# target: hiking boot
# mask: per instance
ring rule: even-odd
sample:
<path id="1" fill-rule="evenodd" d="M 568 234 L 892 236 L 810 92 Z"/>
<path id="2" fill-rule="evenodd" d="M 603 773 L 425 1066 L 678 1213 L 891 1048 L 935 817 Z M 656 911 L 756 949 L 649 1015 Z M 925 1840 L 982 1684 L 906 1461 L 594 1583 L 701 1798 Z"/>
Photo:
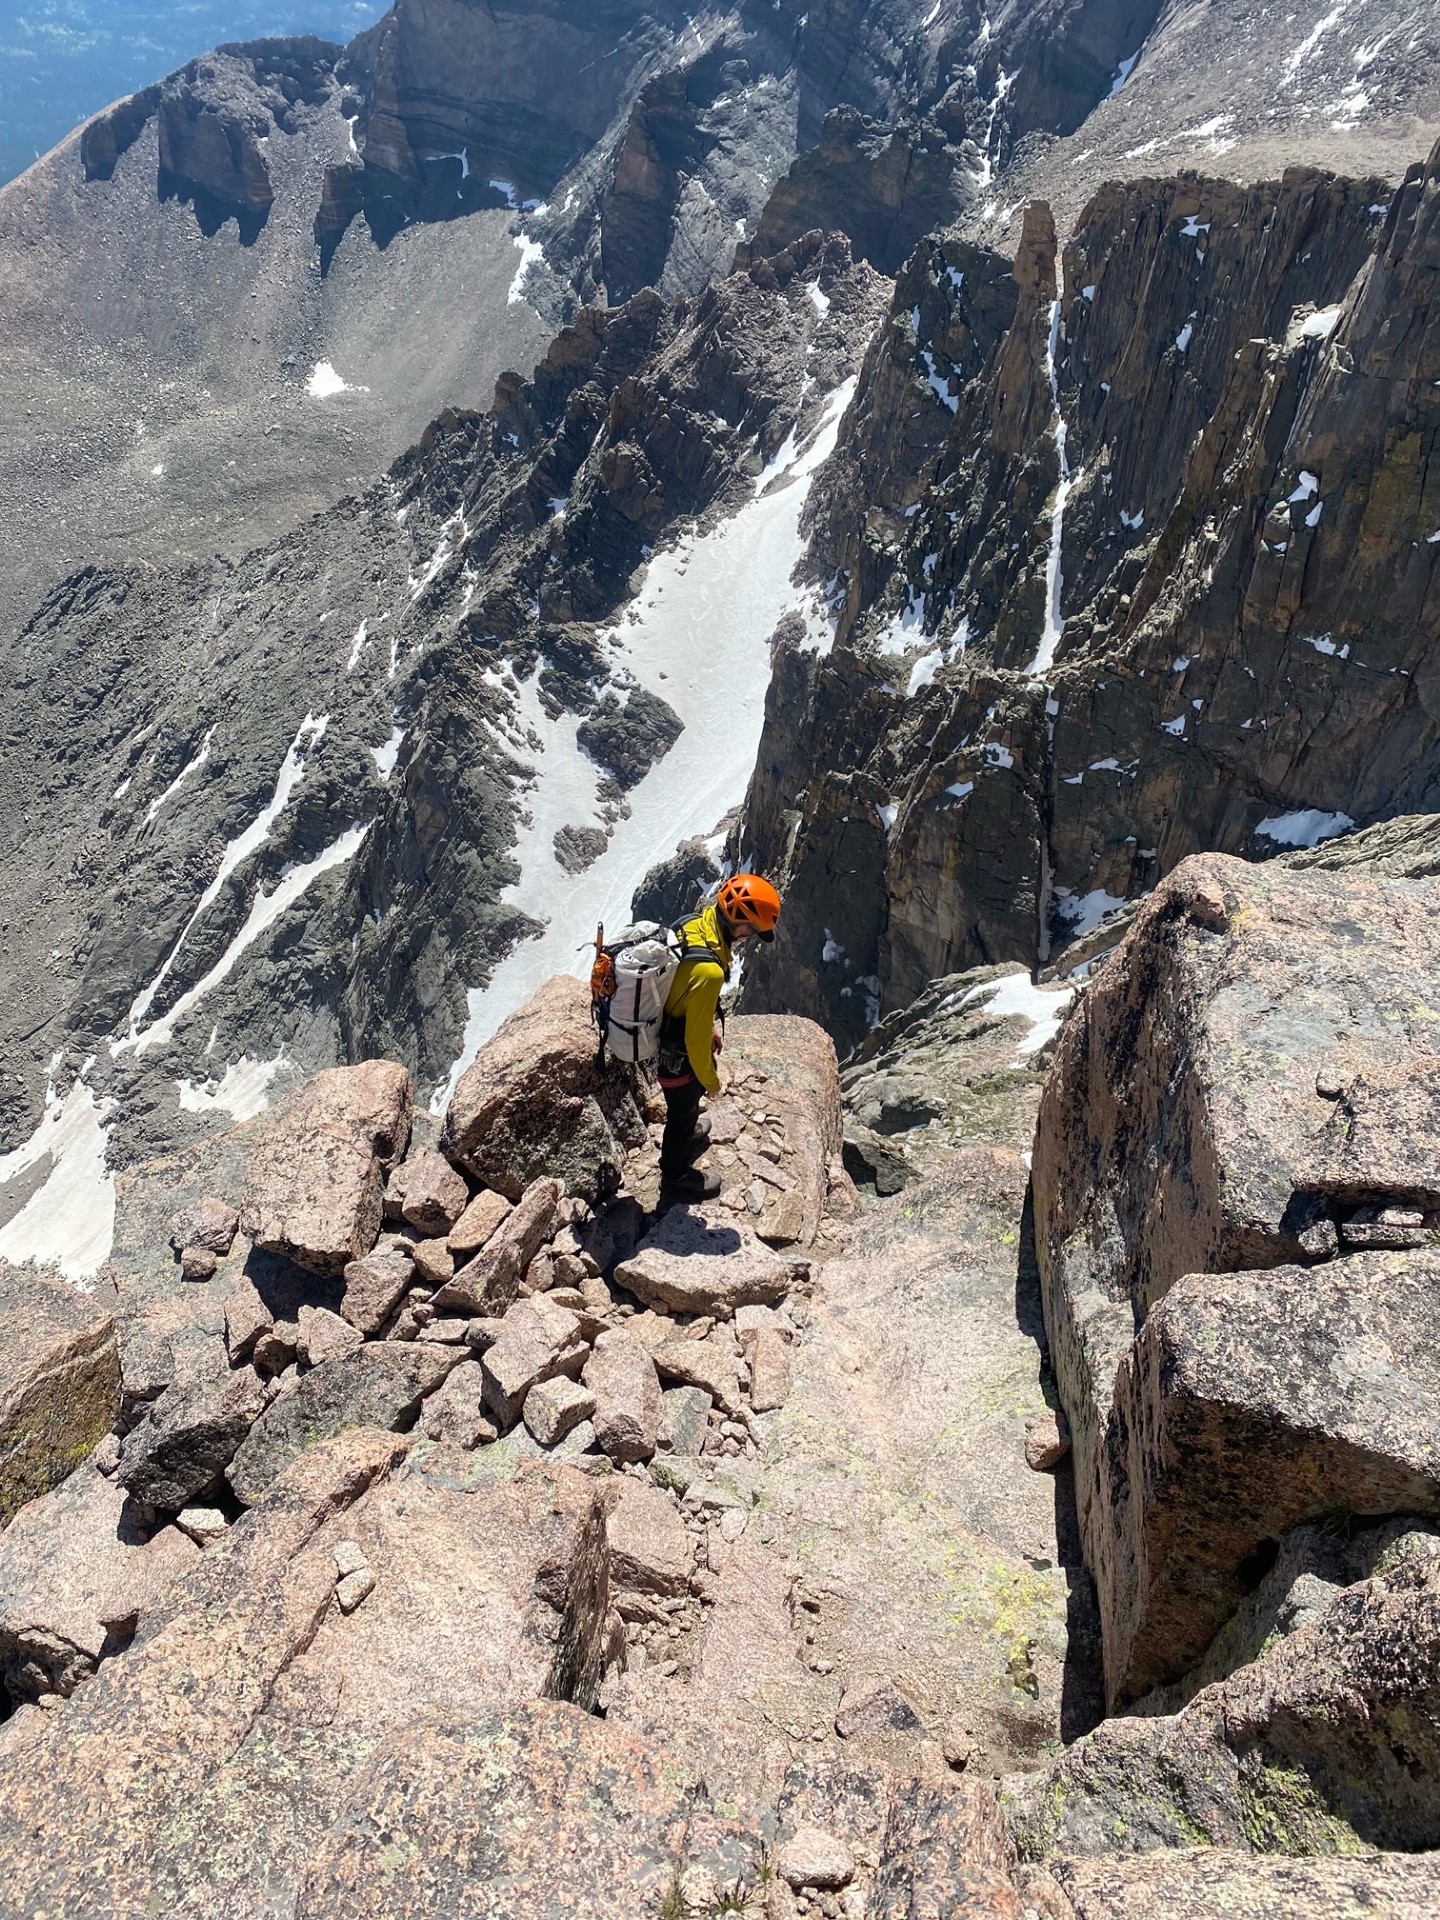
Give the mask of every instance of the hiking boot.
<path id="1" fill-rule="evenodd" d="M 711 1144 L 708 1133 L 697 1133 L 691 1139 L 686 1148 L 686 1157 L 693 1162 L 708 1152 Z"/>
<path id="2" fill-rule="evenodd" d="M 696 1144 L 702 1142 L 708 1145 L 711 1137 L 712 1124 L 710 1115 L 699 1115 L 695 1121 L 692 1139 Z"/>
<path id="3" fill-rule="evenodd" d="M 693 1166 L 682 1174 L 671 1176 L 662 1175 L 660 1195 L 663 1200 L 676 1201 L 702 1201 L 717 1198 L 721 1189 L 721 1177 Z"/>

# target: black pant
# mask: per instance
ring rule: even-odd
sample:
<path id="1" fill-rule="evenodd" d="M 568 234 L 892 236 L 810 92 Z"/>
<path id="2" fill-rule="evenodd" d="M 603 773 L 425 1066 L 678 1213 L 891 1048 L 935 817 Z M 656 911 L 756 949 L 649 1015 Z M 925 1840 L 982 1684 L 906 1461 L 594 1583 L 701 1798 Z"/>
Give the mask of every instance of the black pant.
<path id="1" fill-rule="evenodd" d="M 691 1164 L 691 1145 L 694 1135 L 704 1090 L 698 1080 L 692 1079 L 677 1086 L 663 1088 L 667 1114 L 661 1145 L 660 1164 L 662 1179 L 675 1179 L 685 1175 Z"/>

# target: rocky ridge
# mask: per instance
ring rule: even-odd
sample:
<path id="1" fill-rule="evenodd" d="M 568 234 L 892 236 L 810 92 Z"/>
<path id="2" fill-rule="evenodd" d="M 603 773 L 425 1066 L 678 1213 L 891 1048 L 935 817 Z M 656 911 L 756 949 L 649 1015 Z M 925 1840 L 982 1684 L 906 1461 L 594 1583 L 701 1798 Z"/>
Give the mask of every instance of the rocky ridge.
<path id="1" fill-rule="evenodd" d="M 292 270 L 321 308 L 408 259 L 476 244 L 490 303 L 571 315 L 528 380 L 502 373 L 488 414 L 448 409 L 382 481 L 236 563 L 85 572 L 55 590 L 13 649 L 10 1047 L 0 1255 L 59 1257 L 91 1296 L 0 1267 L 0 1668 L 13 1713 L 0 1735 L 0 1835 L 25 1912 L 139 1897 L 210 1907 L 462 1913 L 554 1899 L 594 1912 L 1075 1915 L 1429 1911 L 1436 1849 L 1433 1026 L 1433 825 L 1387 818 L 1433 804 L 1435 267 L 1440 148 L 1397 183 L 1397 132 L 1362 179 L 1301 166 L 1266 184 L 1270 66 L 1232 104 L 1247 138 L 1222 177 L 1128 178 L 1027 206 L 1011 258 L 1002 177 L 1087 176 L 1047 132 L 1175 122 L 1152 92 L 1214 10 L 1002 12 L 983 60 L 979 19 L 807 18 L 668 23 L 649 13 L 559 131 L 454 74 L 534 75 L 503 14 L 416 1 L 353 49 L 231 48 L 101 121 L 26 190 L 100 230 L 119 199 L 245 297 Z M 750 968 L 710 1126 L 719 1203 L 660 1213 L 651 1090 L 597 1070 L 584 997 L 540 919 L 620 910 L 654 854 L 697 832 L 641 883 L 634 910 L 682 907 L 728 853 L 776 874 L 788 899 L 781 940 Z M 721 678 L 727 713 L 774 669 L 751 792 L 687 755 L 717 707 L 689 670 L 695 603 L 774 574 Z M 1423 20 L 1400 67 L 1370 52 L 1395 127 L 1429 84 Z M 29 1840 L 101 1778 L 95 1824 L 37 1860 Z M 1328 85 L 1351 51 L 1318 22 L 1293 69 Z M 616 27 L 542 15 L 540 53 Z M 511 226 L 533 164 L 564 187 Z M 465 57 L 436 68 L 437 19 Z M 1218 165 L 1230 134 L 1191 129 Z"/>
<path id="2" fill-rule="evenodd" d="M 482 9 L 454 0 L 403 0 L 347 49 L 309 38 L 225 46 L 103 113 L 0 194 L 0 257 L 9 261 L 0 316 L 17 353 L 0 380 L 7 457 L 0 469 L 0 524 L 6 574 L 0 629 L 6 635 L 56 581 L 83 563 L 138 552 L 154 562 L 243 554 L 370 479 L 448 406 L 484 406 L 499 372 L 528 364 L 583 303 L 617 306 L 645 287 L 695 296 L 726 271 L 793 157 L 816 144 L 832 109 L 867 119 L 861 149 L 897 130 L 896 155 L 928 156 L 929 179 L 902 215 L 910 238 L 963 203 L 982 161 L 977 146 L 992 58 L 1033 42 L 1108 46 L 1121 26 L 1093 3 L 998 20 L 991 57 L 955 67 L 954 48 L 980 29 L 980 10 L 920 30 L 921 0 L 889 0 L 872 14 L 738 7 L 690 23 L 663 7 Z M 1089 52 L 1015 114 L 1063 131 L 1103 92 L 1104 75 Z M 854 178 L 873 210 L 864 258 L 896 199 L 895 161 L 872 168 L 858 150 Z M 786 244 L 835 208 L 791 197 Z"/>
<path id="3" fill-rule="evenodd" d="M 731 1885 L 783 1912 L 858 1913 L 963 1873 L 976 1896 L 1011 1914 L 1010 1848 L 988 1789 L 954 1777 L 971 1763 L 976 1737 L 935 1727 L 963 1699 L 979 1736 L 1017 1758 L 1057 1711 L 1055 1648 L 1019 1690 L 1004 1667 L 1013 1626 L 997 1615 L 978 1659 L 944 1630 L 945 1595 L 912 1575 L 903 1613 L 813 1483 L 843 1461 L 826 1434 L 837 1417 L 869 1457 L 884 1427 L 845 1411 L 853 1359 L 831 1357 L 830 1312 L 868 1311 L 880 1241 L 842 1273 L 840 1217 L 856 1206 L 841 1160 L 834 1050 L 807 1022 L 734 1020 L 710 1148 L 724 1179 L 718 1203 L 653 1219 L 652 1093 L 595 1110 L 577 1153 L 568 1106 L 585 1104 L 594 1073 L 579 983 L 558 979 L 483 1050 L 457 1089 L 436 1152 L 403 1071 L 380 1061 L 322 1074 L 211 1154 L 187 1155 L 132 1182 L 132 1226 L 111 1279 L 121 1358 L 116 1431 L 67 1479 L 69 1432 L 52 1436 L 51 1492 L 32 1502 L 0 1539 L 0 1608 L 13 1713 L 0 1738 L 15 1834 L 102 1762 L 107 1782 L 83 1845 L 25 1868 L 1 1832 L 17 1911 L 130 1886 L 139 1858 L 173 1898 L 245 1905 L 258 1872 L 285 1912 L 319 1911 L 343 1887 L 379 1912 L 486 1898 L 465 1857 L 383 1895 L 343 1837 L 362 1806 L 438 1807 L 437 1783 L 502 1763 L 506 1781 L 480 1826 L 456 1803 L 445 1824 L 504 1854 L 519 1912 L 555 1864 L 527 1833 L 563 1769 L 575 1897 L 602 1911 L 717 1909 Z M 78 1548 L 118 1522 L 114 1546 L 56 1569 L 35 1551 L 57 1528 Z M 904 1498 L 889 1440 L 858 1483 L 871 1505 Z M 587 1812 L 581 1782 L 627 1776 L 617 1828 Z M 180 1728 L 165 1676 L 177 1658 L 209 1675 Z M 238 1209 L 203 1189 L 220 1164 L 244 1171 Z M 995 1206 L 1013 1205 L 1018 1154 L 997 1159 Z M 547 1103 L 525 1105 L 526 1062 L 553 1079 Z M 1036 1481 L 1026 1540 L 1045 1544 L 1047 1503 Z M 971 1281 L 1005 1298 L 1005 1250 Z M 277 1800 L 277 1777 L 303 1755 L 304 1790 Z M 1040 1618 L 1054 1601 L 1032 1573 L 1022 1608 Z M 922 1621 L 938 1639 L 943 1673 L 911 1643 Z M 836 1274 L 833 1309 L 815 1297 L 820 1266 Z M 1017 1084 L 1017 1116 L 1033 1113 L 1034 1078 Z M 1007 1585 L 1010 1521 L 992 1577 Z M 1023 1372 L 1023 1336 L 1002 1362 Z M 568 1170 L 528 1178 L 533 1159 Z"/>
<path id="4" fill-rule="evenodd" d="M 656 1095 L 617 1070 L 598 1083 L 582 984 L 556 978 L 477 1055 L 438 1126 L 394 1062 L 322 1072 L 263 1115 L 126 1178 L 122 1230 L 97 1311 L 42 1292 L 7 1351 L 94 1353 L 111 1371 L 36 1422 L 22 1391 L 0 1401 L 0 1442 L 30 1433 L 30 1498 L 0 1537 L 0 1647 L 12 1712 L 0 1735 L 0 1845 L 20 1914 L 161 1876 L 166 1897 L 246 1912 L 260 1882 L 280 1912 L 486 1912 L 497 1873 L 517 1914 L 555 1893 L 595 1911 L 909 1916 L 931 1910 L 1089 1920 L 1112 1914 L 1419 1913 L 1434 1896 L 1435 1409 L 1423 1365 L 1431 1296 L 1424 1006 L 1435 831 L 1425 819 L 1264 868 L 1211 856 L 1185 862 L 1088 978 L 1038 989 L 1021 969 L 955 975 L 880 1027 L 841 1077 L 827 1038 L 804 1019 L 733 1018 L 708 1148 L 723 1189 L 705 1209 L 655 1208 Z M 100 1773 L 86 1835 L 36 1854 L 25 1836 Z M 900 1161 L 904 1190 L 886 1198 L 876 1142 Z M 176 1662 L 207 1682 L 177 1697 Z"/>
<path id="5" fill-rule="evenodd" d="M 695 295 L 732 265 L 778 250 L 814 228 L 845 231 L 857 256 L 893 273 L 918 237 L 958 219 L 970 237 L 1003 246 L 1026 200 L 1048 197 L 1067 232 L 1096 186 L 1195 161 L 1239 184 L 1272 177 L 1294 161 L 1397 180 L 1440 129 L 1433 22 L 1413 0 L 1361 0 L 1272 27 L 1263 11 L 1229 0 L 1180 9 L 1145 0 L 1019 0 L 987 9 L 974 0 L 888 0 L 878 8 L 733 7 L 696 21 L 661 7 L 483 9 L 455 0 L 402 0 L 347 48 L 308 38 L 227 45 L 108 109 L 0 194 L 1 319 L 17 351 L 0 375 L 0 533 L 5 561 L 0 633 L 78 565 L 135 551 L 156 562 L 240 553 L 286 532 L 384 467 L 446 406 L 483 406 L 498 371 L 528 362 L 581 303 L 618 304 L 645 285 Z"/>

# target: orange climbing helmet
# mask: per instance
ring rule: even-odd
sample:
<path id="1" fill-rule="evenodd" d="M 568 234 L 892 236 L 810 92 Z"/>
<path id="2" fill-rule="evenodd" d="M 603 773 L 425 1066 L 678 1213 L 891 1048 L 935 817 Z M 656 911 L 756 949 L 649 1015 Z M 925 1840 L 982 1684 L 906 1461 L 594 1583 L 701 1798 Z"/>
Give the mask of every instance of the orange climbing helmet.
<path id="1" fill-rule="evenodd" d="M 757 937 L 766 941 L 772 941 L 781 909 L 780 896 L 772 884 L 758 875 L 742 872 L 731 876 L 720 887 L 715 901 L 719 909 L 731 922 L 745 921 L 753 928 Z"/>

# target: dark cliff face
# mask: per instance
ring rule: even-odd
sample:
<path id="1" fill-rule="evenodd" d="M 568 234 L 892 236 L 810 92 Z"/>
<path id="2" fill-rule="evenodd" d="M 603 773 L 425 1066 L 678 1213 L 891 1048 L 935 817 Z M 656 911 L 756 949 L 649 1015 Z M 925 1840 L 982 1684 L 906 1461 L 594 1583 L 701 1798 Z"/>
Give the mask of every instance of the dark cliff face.
<path id="1" fill-rule="evenodd" d="M 153 117 L 158 125 L 157 197 L 190 202 L 202 231 L 209 237 L 234 218 L 242 244 L 253 244 L 270 215 L 275 196 L 263 145 L 274 133 L 293 134 L 299 130 L 296 108 L 318 106 L 334 88 L 333 74 L 344 49 L 312 37 L 229 46 L 193 62 L 166 81 L 119 103 L 86 126 L 79 147 L 86 180 L 110 180 L 121 156 L 132 148 Z"/>
<path id="2" fill-rule="evenodd" d="M 598 10 L 562 0 L 509 12 L 456 0 L 401 0 L 383 22 L 355 42 L 340 73 L 354 95 L 357 158 L 329 172 L 317 237 L 327 260 L 349 221 L 362 213 L 382 246 L 409 221 L 450 219 L 484 205 L 528 208 L 527 229 L 546 260 L 535 291 L 559 312 L 602 291 L 615 304 L 645 285 L 694 293 L 727 265 L 739 237 L 755 236 L 754 258 L 816 227 L 849 233 L 859 255 L 893 273 L 916 236 L 962 210 L 1028 132 L 1069 133 L 1106 93 L 1117 65 L 1154 23 L 1156 0 L 1018 0 L 991 21 L 972 3 L 943 20 L 920 0 L 845 1 L 825 8 L 747 0 L 698 20 L 681 8 L 612 2 Z"/>
<path id="3" fill-rule="evenodd" d="M 880 1007 L 902 1006 L 933 976 L 983 961 L 1041 959 L 1193 851 L 1211 848 L 1260 858 L 1346 824 L 1434 806 L 1440 785 L 1433 679 L 1440 622 L 1440 500 L 1430 455 L 1440 421 L 1440 322 L 1429 287 L 1440 252 L 1440 153 L 1396 190 L 1297 170 L 1276 187 L 1243 189 L 1193 176 L 1107 189 L 1094 198 L 1065 254 L 1058 306 L 1052 228 L 1033 207 L 1015 266 L 949 244 L 917 248 L 867 362 L 835 456 L 812 496 L 814 574 L 831 584 L 838 639 L 827 658 L 795 651 L 780 660 L 741 851 L 781 873 L 790 902 L 781 938 L 752 971 L 749 1003 L 813 1011 L 853 1039 Z"/>
<path id="4" fill-rule="evenodd" d="M 818 144 L 801 152 L 771 193 L 753 238 L 736 250 L 736 265 L 779 251 L 808 230 L 845 231 L 856 254 L 890 276 L 898 272 L 922 235 L 946 225 L 968 195 L 970 166 L 963 146 L 967 124 L 958 103 L 950 102 L 942 110 L 943 120 L 906 120 L 888 129 L 852 108 L 837 108 L 826 118 Z"/>

